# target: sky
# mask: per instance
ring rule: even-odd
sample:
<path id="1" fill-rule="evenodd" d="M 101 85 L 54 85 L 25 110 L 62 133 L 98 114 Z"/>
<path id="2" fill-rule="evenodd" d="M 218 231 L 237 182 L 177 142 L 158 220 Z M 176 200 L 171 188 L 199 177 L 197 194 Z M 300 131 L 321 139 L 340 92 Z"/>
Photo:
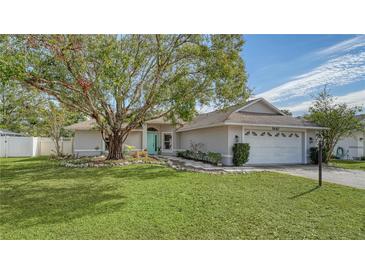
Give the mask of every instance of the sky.
<path id="1" fill-rule="evenodd" d="M 328 90 L 337 98 L 336 102 L 344 102 L 350 105 L 365 105 L 365 35 L 244 35 L 245 43 L 242 54 L 248 76 L 248 85 L 253 91 L 254 97 L 263 97 L 279 108 L 283 108 L 291 110 L 295 116 L 306 113 L 315 95 L 327 85 Z"/>

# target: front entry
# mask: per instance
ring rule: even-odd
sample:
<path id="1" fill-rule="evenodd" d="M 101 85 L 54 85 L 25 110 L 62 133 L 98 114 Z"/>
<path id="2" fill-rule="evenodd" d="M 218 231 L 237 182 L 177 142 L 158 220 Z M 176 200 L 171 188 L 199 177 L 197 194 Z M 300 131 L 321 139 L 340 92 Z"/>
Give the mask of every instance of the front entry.
<path id="1" fill-rule="evenodd" d="M 147 132 L 147 146 L 148 154 L 155 155 L 153 154 L 157 154 L 158 150 L 158 133 L 156 132 Z"/>

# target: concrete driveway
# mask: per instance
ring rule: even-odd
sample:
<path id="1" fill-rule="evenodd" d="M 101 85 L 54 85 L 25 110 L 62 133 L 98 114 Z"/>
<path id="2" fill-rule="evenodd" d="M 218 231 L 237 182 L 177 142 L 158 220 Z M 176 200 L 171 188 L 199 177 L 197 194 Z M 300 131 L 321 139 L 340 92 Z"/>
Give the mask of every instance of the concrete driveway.
<path id="1" fill-rule="evenodd" d="M 362 189 L 365 189 L 365 171 L 354 170 L 344 169 L 332 167 L 323 166 L 323 170 L 322 175 L 323 181 L 349 186 Z M 263 168 L 266 170 L 277 172 L 280 172 L 293 175 L 298 176 L 304 177 L 317 180 L 318 178 L 318 166 L 312 165 L 294 165 L 292 166 L 274 166 Z"/>
<path id="2" fill-rule="evenodd" d="M 304 177 L 316 180 L 318 180 L 318 166 L 312 165 L 306 165 L 260 166 L 253 166 L 231 167 L 225 166 L 221 167 L 197 161 L 190 160 L 174 156 L 159 156 L 160 159 L 167 160 L 168 165 L 174 168 L 183 168 L 186 170 L 208 172 L 212 172 L 243 173 L 252 172 L 269 171 L 285 173 L 291 175 Z M 332 167 L 328 167 L 324 165 L 322 175 L 323 181 L 363 189 L 365 189 L 365 171 L 351 170 Z"/>

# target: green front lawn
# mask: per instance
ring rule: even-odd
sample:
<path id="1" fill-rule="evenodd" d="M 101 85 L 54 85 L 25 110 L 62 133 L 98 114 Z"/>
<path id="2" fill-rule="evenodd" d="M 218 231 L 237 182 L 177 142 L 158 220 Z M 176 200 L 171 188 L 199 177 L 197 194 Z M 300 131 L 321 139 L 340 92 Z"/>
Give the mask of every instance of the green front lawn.
<path id="1" fill-rule="evenodd" d="M 330 161 L 329 165 L 332 166 L 347 169 L 361 170 L 365 171 L 365 161 L 361 161 L 345 160 L 338 160 L 334 159 Z"/>
<path id="2" fill-rule="evenodd" d="M 0 239 L 7 239 L 365 239 L 365 191 L 348 187 L 326 184 L 321 188 L 316 188 L 316 181 L 277 173 L 255 173 L 236 175 L 216 175 L 175 171 L 169 168 L 155 165 L 146 165 L 104 168 L 91 168 L 81 169 L 60 167 L 55 161 L 50 161 L 44 158 L 19 159 L 0 159 L 1 168 L 0 201 Z"/>

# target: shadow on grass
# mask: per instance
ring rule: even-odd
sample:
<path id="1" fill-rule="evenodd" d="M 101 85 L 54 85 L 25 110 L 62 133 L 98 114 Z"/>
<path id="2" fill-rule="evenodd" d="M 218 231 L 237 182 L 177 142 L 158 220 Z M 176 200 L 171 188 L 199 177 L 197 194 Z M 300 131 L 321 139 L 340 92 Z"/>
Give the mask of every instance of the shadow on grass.
<path id="1" fill-rule="evenodd" d="M 2 209 L 0 216 L 0 224 L 13 226 L 18 228 L 22 228 L 42 224 L 49 224 L 63 222 L 89 215 L 96 215 L 116 211 L 123 207 L 126 197 L 116 190 L 116 188 L 110 185 L 100 184 L 79 184 L 68 187 L 63 187 L 48 185 L 21 184 L 10 188 L 6 188 L 1 191 L 0 205 Z"/>
<path id="2" fill-rule="evenodd" d="M 123 208 L 127 198 L 124 189 L 126 181 L 148 183 L 161 178 L 166 178 L 179 176 L 175 171 L 160 166 L 146 165 L 107 168 L 68 168 L 59 166 L 57 162 L 51 161 L 34 161 L 34 159 L 25 159 L 15 165 L 10 161 L 1 164 L 0 190 L 0 225 L 11 227 L 23 228 L 41 224 L 49 224 L 66 222 L 78 218 L 90 215 L 91 216 L 119 211 Z"/>
<path id="3" fill-rule="evenodd" d="M 11 162 L 1 165 L 0 169 L 0 174 L 2 183 L 17 181 L 30 182 L 28 181 L 35 182 L 45 180 L 61 180 L 74 179 L 76 178 L 82 180 L 99 180 L 104 177 L 110 177 L 122 179 L 131 179 L 146 180 L 167 177 L 176 177 L 176 172 L 170 169 L 157 165 L 140 165 L 121 167 L 84 168 L 68 168 L 60 166 L 57 161 L 35 161 L 30 159 L 26 159 L 21 163 L 15 164 Z"/>
<path id="4" fill-rule="evenodd" d="M 321 187 L 317 185 L 316 187 L 309 189 L 309 190 L 299 194 L 295 195 L 291 197 L 288 198 L 291 199 L 295 199 L 310 193 L 320 188 Z"/>

